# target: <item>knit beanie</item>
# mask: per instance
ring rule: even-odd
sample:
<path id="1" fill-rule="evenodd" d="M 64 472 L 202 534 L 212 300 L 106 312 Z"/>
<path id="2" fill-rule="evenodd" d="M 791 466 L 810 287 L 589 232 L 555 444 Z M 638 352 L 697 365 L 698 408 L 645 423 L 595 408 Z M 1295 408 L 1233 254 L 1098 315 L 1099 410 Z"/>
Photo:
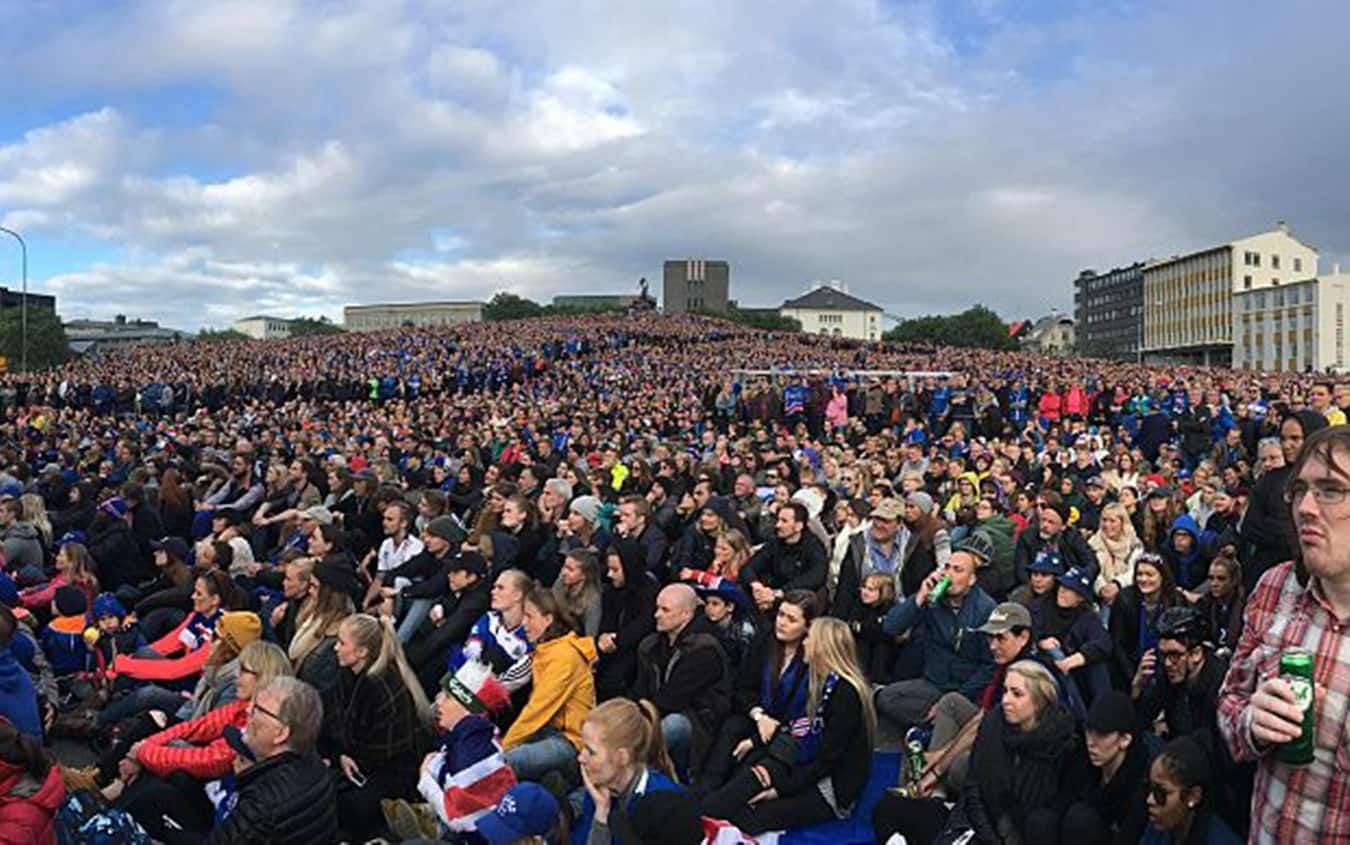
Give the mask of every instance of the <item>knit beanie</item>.
<path id="1" fill-rule="evenodd" d="M 933 513 L 934 501 L 931 495 L 923 491 L 916 491 L 909 494 L 906 498 L 906 503 L 914 506 L 918 508 L 922 514 L 927 515 Z"/>
<path id="2" fill-rule="evenodd" d="M 259 638 L 261 634 L 261 623 L 258 616 L 254 613 L 249 611 L 235 611 L 222 614 L 217 621 L 215 630 L 221 640 L 232 646 L 236 653 L 240 652 L 245 646 Z"/>
<path id="3" fill-rule="evenodd" d="M 96 597 L 93 604 L 93 619 L 97 621 L 108 616 L 112 616 L 122 620 L 126 615 L 126 610 L 119 600 L 111 593 L 105 592 Z"/>
<path id="4" fill-rule="evenodd" d="M 84 615 L 88 607 L 87 597 L 83 591 L 76 587 L 67 585 L 57 588 L 54 599 L 58 615 L 67 617 Z"/>

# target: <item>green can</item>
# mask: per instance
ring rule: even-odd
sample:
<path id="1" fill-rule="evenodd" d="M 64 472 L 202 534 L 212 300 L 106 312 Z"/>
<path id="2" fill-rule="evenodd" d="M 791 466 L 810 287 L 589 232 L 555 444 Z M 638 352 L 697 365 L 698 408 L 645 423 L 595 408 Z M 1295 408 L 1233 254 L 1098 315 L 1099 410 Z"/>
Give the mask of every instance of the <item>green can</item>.
<path id="1" fill-rule="evenodd" d="M 928 604 L 935 605 L 941 602 L 951 584 L 951 577 L 945 574 L 931 589 L 927 600 Z"/>
<path id="2" fill-rule="evenodd" d="M 1314 678 L 1313 654 L 1303 649 L 1289 649 L 1282 654 L 1280 661 L 1280 676 L 1289 683 L 1303 712 L 1302 731 L 1300 737 L 1282 745 L 1277 752 L 1279 761 L 1292 766 L 1304 766 L 1313 762 L 1315 741 Z"/>

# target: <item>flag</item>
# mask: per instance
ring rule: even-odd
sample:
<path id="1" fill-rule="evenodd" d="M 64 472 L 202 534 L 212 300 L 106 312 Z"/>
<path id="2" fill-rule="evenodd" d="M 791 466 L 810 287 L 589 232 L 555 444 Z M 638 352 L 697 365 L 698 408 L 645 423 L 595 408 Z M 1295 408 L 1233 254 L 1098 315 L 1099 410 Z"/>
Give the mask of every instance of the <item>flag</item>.
<path id="1" fill-rule="evenodd" d="M 730 822 L 704 817 L 702 821 L 705 838 L 705 845 L 778 845 L 782 832 L 767 832 L 754 837 L 746 834 Z"/>

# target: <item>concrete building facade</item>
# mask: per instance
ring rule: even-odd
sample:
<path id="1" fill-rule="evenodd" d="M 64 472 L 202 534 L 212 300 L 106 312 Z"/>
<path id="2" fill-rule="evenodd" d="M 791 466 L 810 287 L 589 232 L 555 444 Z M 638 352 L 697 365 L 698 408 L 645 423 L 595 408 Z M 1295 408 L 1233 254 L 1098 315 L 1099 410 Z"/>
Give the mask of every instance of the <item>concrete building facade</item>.
<path id="1" fill-rule="evenodd" d="M 288 319 L 264 315 L 255 315 L 237 320 L 233 324 L 234 329 L 255 339 L 262 340 L 271 340 L 284 339 L 290 337 L 290 323 Z"/>
<path id="2" fill-rule="evenodd" d="M 1243 289 L 1234 295 L 1234 341 L 1232 365 L 1235 369 L 1287 372 L 1326 371 L 1345 372 L 1347 368 L 1345 321 L 1350 305 L 1350 274 L 1337 272 L 1310 279 L 1273 285 L 1268 282 Z"/>
<path id="3" fill-rule="evenodd" d="M 1297 239 L 1282 222 L 1275 229 L 1185 255 L 1146 263 L 1143 271 L 1144 357 L 1148 362 L 1227 366 L 1233 362 L 1234 324 L 1233 297 L 1240 291 L 1253 290 L 1266 283 L 1272 286 L 1316 276 L 1318 255 L 1316 248 Z"/>
<path id="4" fill-rule="evenodd" d="M 193 336 L 189 333 L 162 327 L 157 322 L 138 319 L 129 320 L 123 315 L 117 315 L 113 321 L 81 319 L 73 320 L 64 323 L 69 348 L 76 354 L 95 354 L 134 346 L 173 343 Z"/>
<path id="5" fill-rule="evenodd" d="M 816 334 L 870 341 L 881 340 L 883 311 L 881 307 L 852 296 L 842 290 L 829 286 L 821 286 L 797 298 L 785 301 L 778 311 L 781 316 L 798 320 L 804 332 Z"/>
<path id="6" fill-rule="evenodd" d="M 1085 356 L 1137 361 L 1141 349 L 1143 318 L 1143 262 L 1136 263 L 1101 273 L 1089 269 L 1082 271 L 1075 281 L 1074 318 L 1078 353 Z"/>
<path id="7" fill-rule="evenodd" d="M 436 302 L 351 305 L 344 307 L 344 327 L 350 331 L 373 331 L 397 328 L 407 325 L 420 326 L 449 326 L 482 320 L 484 303 L 477 301 L 441 301 Z"/>
<path id="8" fill-rule="evenodd" d="M 730 269 L 728 261 L 718 260 L 690 259 L 686 260 L 667 260 L 663 266 L 662 303 L 665 314 L 697 312 L 726 313 L 728 309 L 730 285 Z"/>

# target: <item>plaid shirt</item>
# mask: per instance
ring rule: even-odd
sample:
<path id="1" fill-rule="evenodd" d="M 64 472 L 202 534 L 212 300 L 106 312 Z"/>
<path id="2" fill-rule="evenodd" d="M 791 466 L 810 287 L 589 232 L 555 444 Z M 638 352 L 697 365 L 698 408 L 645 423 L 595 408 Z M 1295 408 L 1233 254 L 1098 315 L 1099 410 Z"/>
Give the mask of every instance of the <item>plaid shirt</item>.
<path id="1" fill-rule="evenodd" d="M 1264 574 L 1246 608 L 1245 627 L 1219 696 L 1219 724 L 1228 746 L 1237 760 L 1259 760 L 1253 795 L 1251 842 L 1293 845 L 1300 843 L 1350 843 L 1350 619 L 1337 619 L 1316 578 L 1300 586 L 1292 563 L 1283 564 Z M 1292 646 L 1305 649 L 1314 655 L 1315 707 L 1315 759 L 1309 766 L 1293 767 L 1280 763 L 1271 749 L 1257 749 L 1252 738 L 1250 699 L 1260 681 L 1278 674 L 1281 654 Z"/>

